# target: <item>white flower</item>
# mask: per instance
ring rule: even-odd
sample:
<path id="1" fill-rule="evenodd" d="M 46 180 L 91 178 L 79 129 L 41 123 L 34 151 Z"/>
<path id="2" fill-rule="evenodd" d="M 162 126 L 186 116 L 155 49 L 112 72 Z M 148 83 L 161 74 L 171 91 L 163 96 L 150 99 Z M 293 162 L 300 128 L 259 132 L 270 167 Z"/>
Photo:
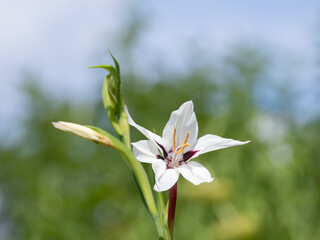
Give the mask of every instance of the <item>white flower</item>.
<path id="1" fill-rule="evenodd" d="M 213 179 L 209 171 L 199 163 L 190 160 L 204 153 L 228 147 L 246 144 L 251 141 L 243 142 L 231 139 L 227 139 L 214 135 L 209 134 L 202 137 L 197 140 L 198 130 L 197 120 L 193 108 L 193 102 L 189 101 L 182 104 L 180 108 L 172 113 L 169 120 L 164 129 L 161 137 L 150 131 L 136 124 L 131 117 L 126 107 L 125 107 L 128 117 L 129 124 L 133 126 L 150 140 L 143 140 L 133 143 L 133 152 L 135 156 L 140 162 L 151 163 L 155 174 L 155 183 L 154 190 L 159 192 L 169 190 L 177 181 L 180 174 L 192 183 L 196 185 L 205 182 L 211 182 Z"/>

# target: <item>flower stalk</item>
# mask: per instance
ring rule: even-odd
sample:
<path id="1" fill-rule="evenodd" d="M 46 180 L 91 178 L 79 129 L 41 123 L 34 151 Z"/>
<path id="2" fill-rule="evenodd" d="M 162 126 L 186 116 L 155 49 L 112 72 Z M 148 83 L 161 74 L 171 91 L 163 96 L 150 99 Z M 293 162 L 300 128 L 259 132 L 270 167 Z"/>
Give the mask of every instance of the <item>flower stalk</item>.
<path id="1" fill-rule="evenodd" d="M 86 126 L 89 128 L 105 136 L 110 139 L 114 147 L 122 156 L 128 165 L 132 173 L 142 199 L 144 204 L 151 216 L 154 222 L 159 240 L 171 240 L 166 237 L 164 227 L 160 219 L 158 210 L 156 206 L 151 187 L 148 177 L 141 163 L 137 161 L 130 148 L 127 147 L 124 139 L 120 141 L 109 133 L 99 128 L 92 126 Z"/>
<path id="2" fill-rule="evenodd" d="M 168 225 L 171 238 L 172 240 L 173 238 L 173 233 L 174 223 L 176 207 L 177 193 L 177 183 L 175 183 L 173 187 L 169 190 L 169 201 L 168 218 Z"/>

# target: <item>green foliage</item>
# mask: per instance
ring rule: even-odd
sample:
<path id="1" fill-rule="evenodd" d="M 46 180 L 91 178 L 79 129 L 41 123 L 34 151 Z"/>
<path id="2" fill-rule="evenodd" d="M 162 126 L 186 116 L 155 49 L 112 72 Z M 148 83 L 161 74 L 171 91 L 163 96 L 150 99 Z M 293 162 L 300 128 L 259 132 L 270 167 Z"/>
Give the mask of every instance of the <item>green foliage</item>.
<path id="1" fill-rule="evenodd" d="M 215 180 L 211 183 L 195 186 L 182 178 L 178 181 L 178 197 L 175 228 L 175 239 L 274 239 L 320 239 L 320 153 L 319 118 L 304 125 L 294 124 L 294 113 L 274 114 L 257 104 L 257 87 L 268 71 L 268 58 L 253 50 L 239 49 L 220 61 L 221 67 L 202 69 L 191 69 L 189 74 L 151 83 L 131 75 L 123 77 L 124 96 L 135 120 L 160 134 L 171 112 L 187 100 L 193 99 L 199 123 L 199 136 L 209 133 L 241 140 L 252 139 L 251 143 L 243 147 L 221 150 L 203 155 L 197 159 L 214 173 Z M 59 103 L 31 84 L 26 92 L 29 104 L 28 119 L 22 122 L 24 133 L 16 144 L 0 151 L 0 239 L 16 240 L 21 239 L 61 239 L 65 240 L 82 239 L 153 239 L 156 234 L 151 220 L 141 201 L 130 172 L 116 151 L 59 132 L 51 126 L 50 122 L 63 119 L 67 121 L 95 125 L 110 131 L 103 113 L 102 104 L 89 103 L 85 106 L 74 103 Z M 289 108 L 294 103 L 283 97 L 286 93 L 282 89 L 279 93 L 279 105 Z M 144 137 L 136 131 L 132 132 L 133 141 Z M 151 173 L 149 181 L 154 182 Z M 150 168 L 144 165 L 149 174 Z"/>

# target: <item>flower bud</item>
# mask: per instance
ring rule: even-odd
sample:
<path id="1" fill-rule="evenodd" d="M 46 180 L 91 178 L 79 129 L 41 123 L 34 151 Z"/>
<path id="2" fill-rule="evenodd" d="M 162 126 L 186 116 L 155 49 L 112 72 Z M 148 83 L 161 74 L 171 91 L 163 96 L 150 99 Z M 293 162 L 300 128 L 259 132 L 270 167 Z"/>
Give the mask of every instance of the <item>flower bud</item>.
<path id="1" fill-rule="evenodd" d="M 85 126 L 69 122 L 57 121 L 59 122 L 52 122 L 53 125 L 58 129 L 62 130 L 62 131 L 70 133 L 87 140 L 92 141 L 98 144 L 107 145 L 105 146 L 113 147 L 113 145 L 110 140 L 106 137 L 90 128 L 86 127 Z"/>

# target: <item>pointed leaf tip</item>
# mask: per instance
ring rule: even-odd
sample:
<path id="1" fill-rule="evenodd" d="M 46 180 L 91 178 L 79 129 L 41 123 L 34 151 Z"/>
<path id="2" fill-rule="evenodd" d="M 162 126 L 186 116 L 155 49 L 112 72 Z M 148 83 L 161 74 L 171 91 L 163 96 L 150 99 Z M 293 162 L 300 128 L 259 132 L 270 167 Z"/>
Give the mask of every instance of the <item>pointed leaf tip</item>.
<path id="1" fill-rule="evenodd" d="M 110 55 L 111 55 L 112 58 L 115 64 L 117 72 L 118 72 L 119 75 L 120 71 L 120 67 L 116 59 L 113 55 L 110 50 L 108 50 Z"/>

